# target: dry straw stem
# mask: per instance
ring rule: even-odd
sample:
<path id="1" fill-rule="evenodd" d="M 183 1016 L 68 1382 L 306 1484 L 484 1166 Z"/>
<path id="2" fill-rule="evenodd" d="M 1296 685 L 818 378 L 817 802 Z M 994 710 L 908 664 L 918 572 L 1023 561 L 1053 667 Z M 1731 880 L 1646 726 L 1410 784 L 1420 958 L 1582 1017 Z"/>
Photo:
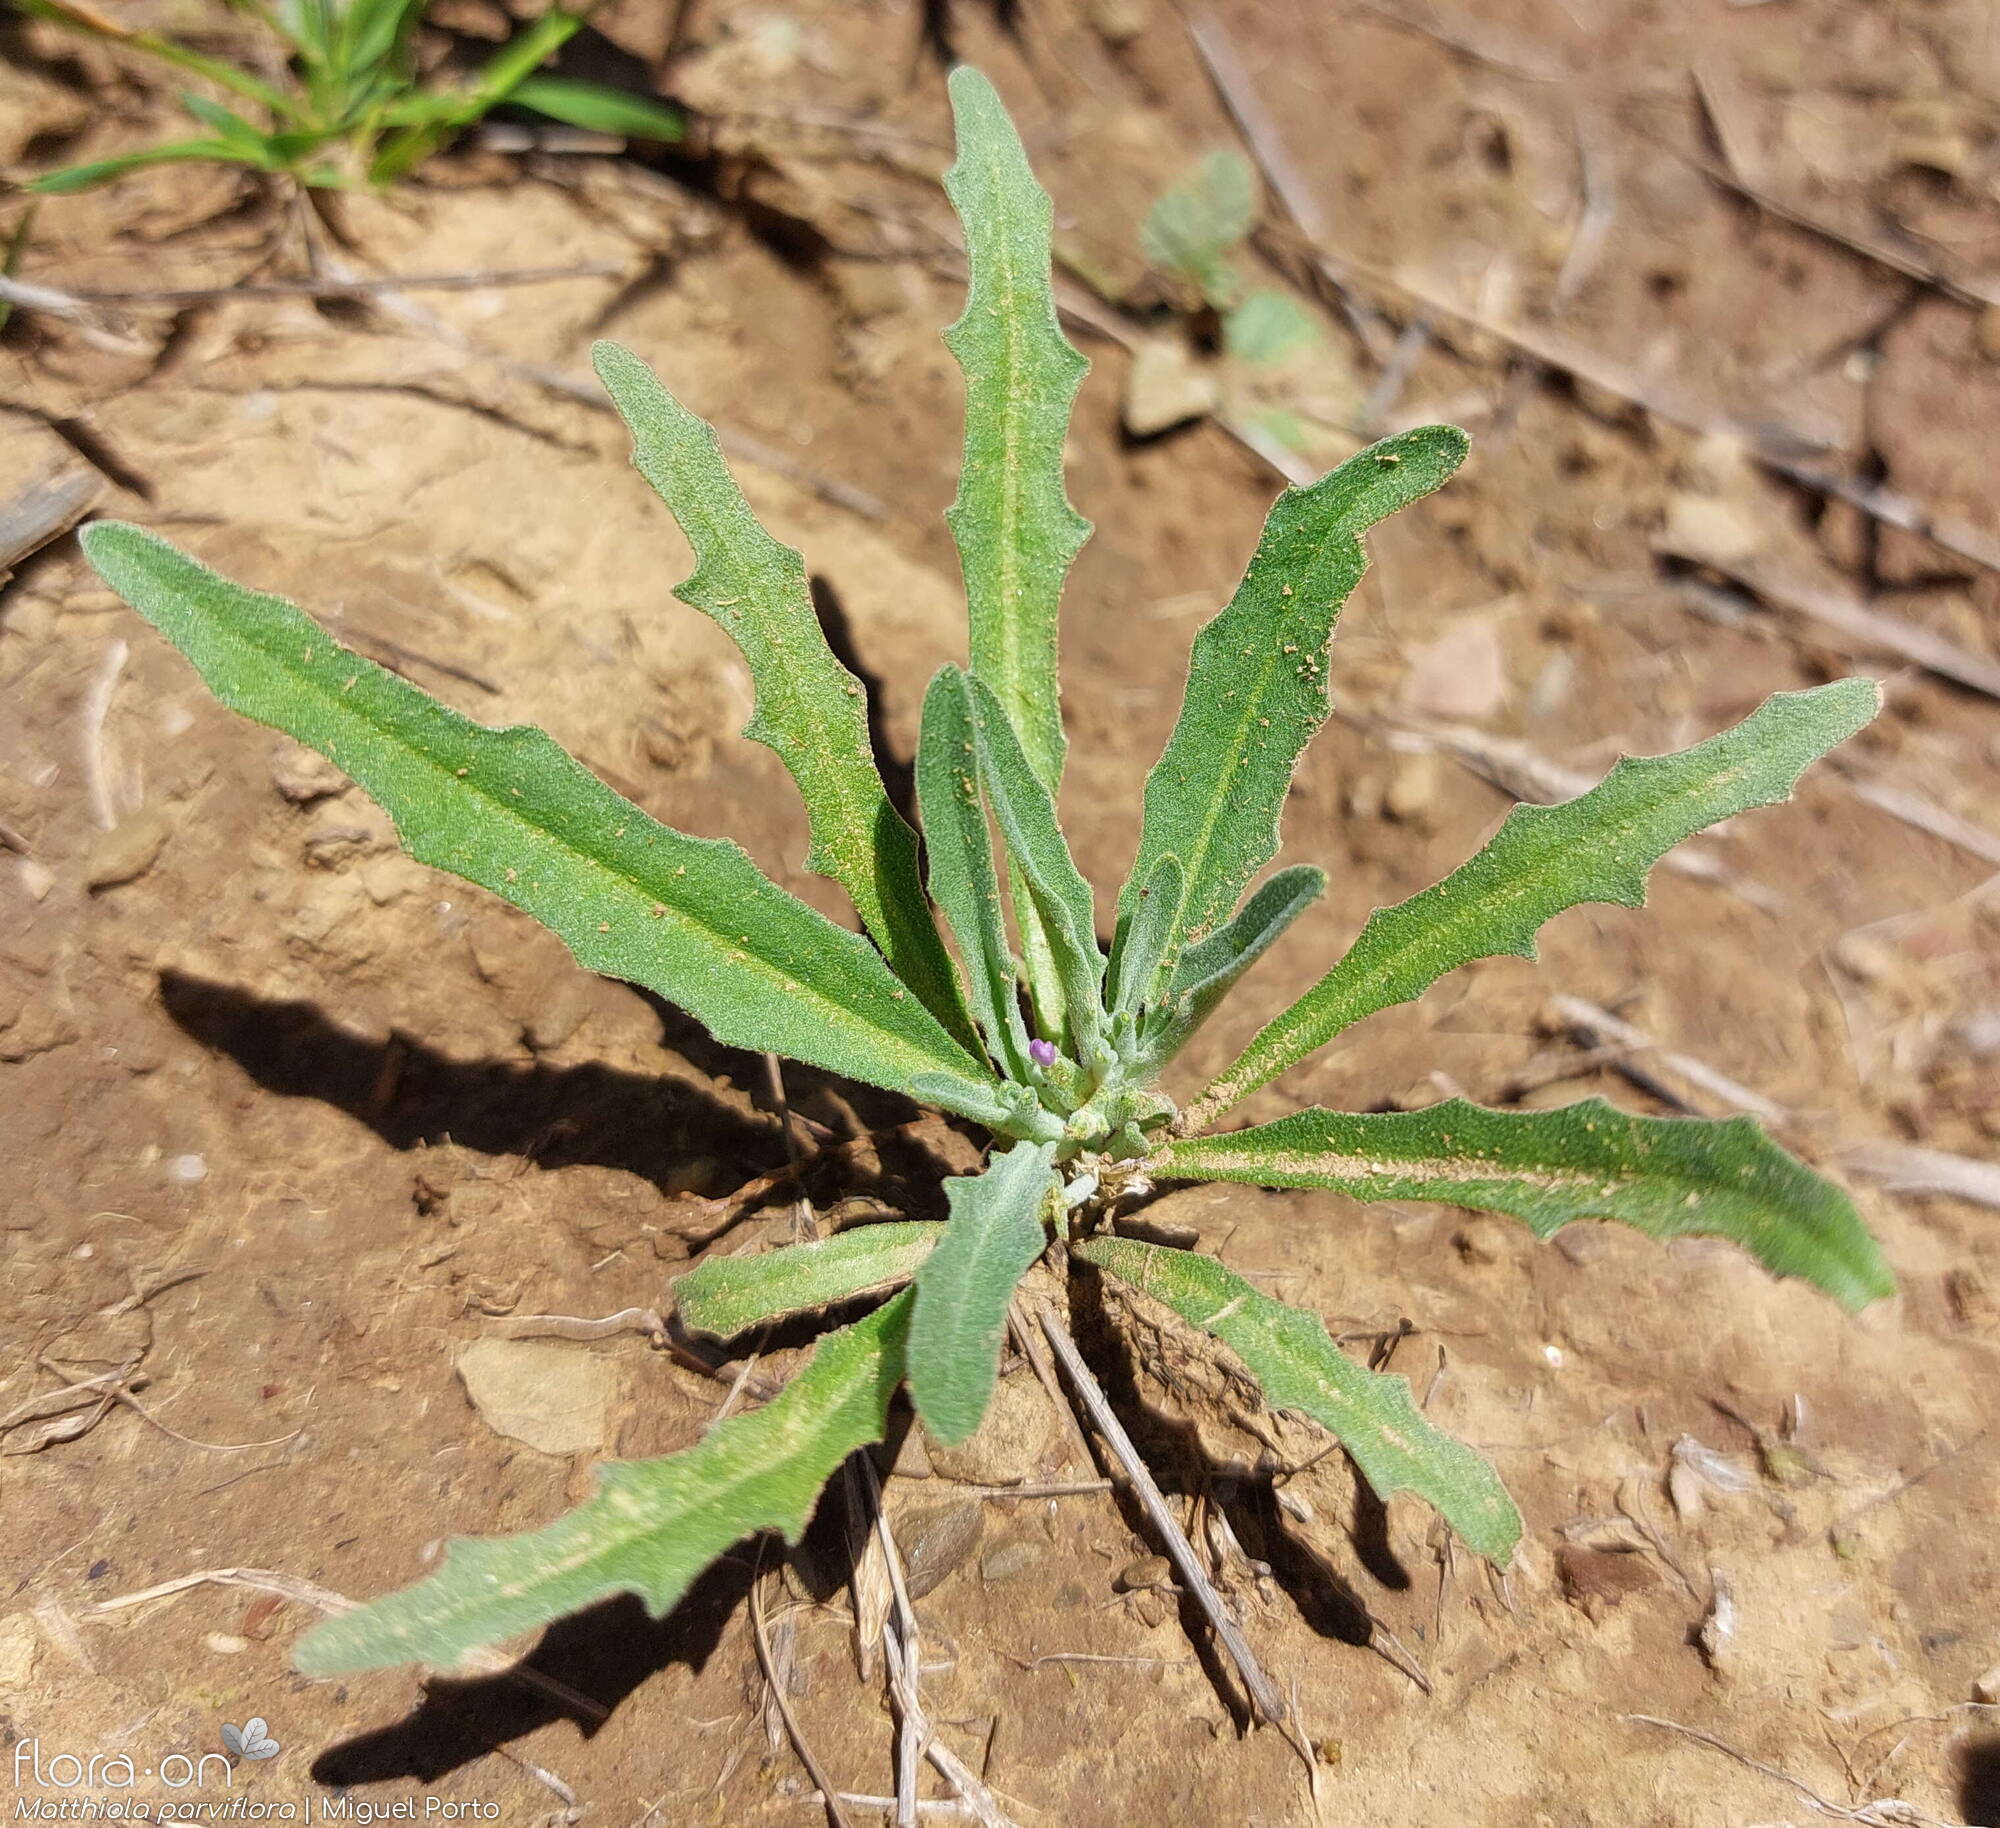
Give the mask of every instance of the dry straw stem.
<path id="1" fill-rule="evenodd" d="M 1741 1765 L 1789 1787 L 1818 1812 L 1833 1818 L 1868 1824 L 1873 1828 L 1964 1828 L 1963 1824 L 1951 1823 L 1929 1815 L 1900 1799 L 1878 1799 L 1853 1808 L 1834 1803 L 1785 1771 L 1747 1755 L 1711 1733 L 1667 1719 L 1643 1714 L 1621 1715 L 1626 1721 L 1671 1732 L 1713 1749 Z"/>
<path id="2" fill-rule="evenodd" d="M 1239 1626 L 1202 1566 L 1184 1532 L 1062 1321 L 1048 1308 L 1039 1312 L 1039 1322 L 1091 1423 L 1119 1463 L 1131 1489 L 1163 1543 L 1189 1593 L 1208 1618 L 1218 1640 L 1237 1667 L 1256 1712 L 1272 1724 L 1282 1724 L 1289 1716 L 1282 1695 L 1262 1668 Z"/>

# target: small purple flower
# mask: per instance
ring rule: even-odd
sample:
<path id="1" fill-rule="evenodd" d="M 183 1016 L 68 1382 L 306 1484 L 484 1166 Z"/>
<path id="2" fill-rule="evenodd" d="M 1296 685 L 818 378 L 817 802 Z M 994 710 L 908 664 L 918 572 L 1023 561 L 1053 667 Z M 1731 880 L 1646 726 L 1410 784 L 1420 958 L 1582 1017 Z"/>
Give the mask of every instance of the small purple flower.
<path id="1" fill-rule="evenodd" d="M 1030 1040 L 1028 1050 L 1031 1057 L 1035 1064 L 1043 1068 L 1051 1066 L 1056 1060 L 1058 1051 L 1055 1045 L 1049 1041 L 1037 1038 Z"/>

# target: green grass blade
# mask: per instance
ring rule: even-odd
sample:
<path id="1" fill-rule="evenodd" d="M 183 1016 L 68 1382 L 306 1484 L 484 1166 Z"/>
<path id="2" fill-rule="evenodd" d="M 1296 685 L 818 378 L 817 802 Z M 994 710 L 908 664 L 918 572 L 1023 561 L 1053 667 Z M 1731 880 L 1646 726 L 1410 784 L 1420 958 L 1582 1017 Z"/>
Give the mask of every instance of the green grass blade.
<path id="1" fill-rule="evenodd" d="M 1061 830 L 1050 791 L 1034 769 L 999 698 L 979 677 L 946 669 L 961 691 L 967 692 L 979 777 L 1015 869 L 1049 944 L 1067 1010 L 1070 1031 L 1081 1051 L 1094 1047 L 1101 1031 L 1100 1012 L 1105 960 L 1096 940 L 1094 901 L 1091 888 L 1078 869 Z M 1017 920 L 1024 910 L 1016 898 Z"/>
<path id="2" fill-rule="evenodd" d="M 905 1293 L 860 1321 L 820 1341 L 805 1369 L 769 1405 L 719 1422 L 696 1446 L 659 1459 L 607 1464 L 593 1498 L 543 1529 L 506 1538 L 452 1541 L 439 1571 L 426 1580 L 318 1625 L 297 1643 L 293 1662 L 306 1675 L 325 1675 L 415 1661 L 446 1670 L 474 1651 L 549 1622 L 615 1593 L 634 1592 L 655 1618 L 665 1614 L 709 1564 L 742 1538 L 771 1528 L 795 1544 L 810 1519 L 822 1486 L 848 1454 L 883 1437 L 891 1398 L 902 1376 L 910 1299 Z"/>
<path id="3" fill-rule="evenodd" d="M 1279 819 L 1298 759 L 1329 713 L 1329 647 L 1339 611 L 1366 569 L 1360 534 L 1392 512 L 1438 489 L 1463 461 L 1469 444 L 1463 432 L 1443 426 L 1420 428 L 1370 446 L 1309 487 L 1286 490 L 1274 503 L 1255 554 L 1229 604 L 1195 639 L 1182 709 L 1173 734 L 1147 781 L 1140 848 L 1120 908 L 1121 925 L 1158 857 L 1171 852 L 1181 859 L 1187 883 L 1171 952 L 1206 935 L 1230 916 L 1250 879 L 1277 851 Z"/>
<path id="4" fill-rule="evenodd" d="M 72 194 L 143 168 L 167 163 L 217 161 L 227 163 L 260 165 L 261 161 L 247 157 L 232 143 L 219 139 L 192 139 L 167 143 L 131 153 L 67 167 L 40 176 L 24 186 L 29 191 L 45 195 Z"/>
<path id="5" fill-rule="evenodd" d="M 1411 1113 L 1355 1114 L 1313 1110 L 1231 1134 L 1174 1140 L 1151 1163 L 1160 1176 L 1270 1186 L 1328 1188 L 1359 1199 L 1419 1199 L 1508 1213 L 1545 1238 L 1577 1219 L 1614 1219 L 1658 1238 L 1701 1236 L 1731 1239 L 1776 1275 L 1803 1277 L 1854 1310 L 1895 1290 L 1878 1247 L 1845 1194 L 1772 1143 L 1748 1116 L 1719 1121 L 1631 1116 L 1597 1099 L 1543 1112 L 1494 1111 L 1457 1099 Z"/>
<path id="6" fill-rule="evenodd" d="M 681 110 L 651 97 L 630 93 L 585 80 L 553 74 L 535 74 L 516 84 L 508 98 L 510 102 L 566 124 L 591 131 L 670 143 L 683 139 L 687 122 Z"/>
<path id="7" fill-rule="evenodd" d="M 10 279 L 16 277 L 29 242 L 39 205 L 30 202 L 22 211 L 8 235 L 4 247 L 0 249 L 0 274 Z M 4 330 L 12 315 L 13 305 L 11 300 L 0 300 L 0 330 Z"/>
<path id="8" fill-rule="evenodd" d="M 221 105 L 191 92 L 182 92 L 178 98 L 186 112 L 218 137 L 231 145 L 239 159 L 246 163 L 273 165 L 272 141 L 275 137 Z"/>
<path id="9" fill-rule="evenodd" d="M 338 23 L 333 61 L 349 80 L 372 75 L 406 44 L 421 16 L 424 0 L 350 0 Z"/>
<path id="10" fill-rule="evenodd" d="M 1225 926 L 1182 952 L 1175 974 L 1146 1024 L 1143 1035 L 1146 1057 L 1157 1067 L 1172 1059 L 1208 1018 L 1234 985 L 1325 889 L 1325 872 L 1307 864 L 1283 869 L 1260 887 Z"/>
<path id="11" fill-rule="evenodd" d="M 1869 679 L 1852 678 L 1809 690 L 1774 695 L 1740 724 L 1684 752 L 1622 761 L 1591 791 L 1559 806 L 1518 805 L 1486 848 L 1442 882 L 1393 908 L 1376 910 L 1348 954 L 1294 1005 L 1269 1024 L 1187 1112 L 1184 1127 L 1194 1131 L 1362 1018 L 1390 1005 L 1414 999 L 1442 974 L 1477 958 L 1507 954 L 1532 959 L 1539 926 L 1569 907 L 1594 901 L 1643 906 L 1647 873 L 1664 853 L 1699 830 L 1743 811 L 1786 800 L 1808 766 L 1868 723 L 1880 707 L 1880 693 Z"/>
<path id="12" fill-rule="evenodd" d="M 970 699 L 962 672 L 946 667 L 933 678 L 924 701 L 916 767 L 916 787 L 923 828 L 931 892 L 952 931 L 966 965 L 974 1016 L 987 1038 L 989 1054 L 1009 1079 L 1025 1084 L 1030 1077 L 1029 1038 L 1021 1016 L 1014 965 L 1008 945 L 985 805 L 980 790 Z"/>
<path id="13" fill-rule="evenodd" d="M 1008 1307 L 1018 1282 L 1046 1246 L 1049 1197 L 1061 1185 L 1053 1169 L 1054 1144 L 1022 1144 L 993 1160 L 983 1175 L 946 1180 L 950 1215 L 943 1237 L 917 1270 L 908 1351 L 910 1391 L 918 1413 L 933 1438 L 950 1446 L 970 1438 L 984 1416 L 995 1384 Z"/>
<path id="14" fill-rule="evenodd" d="M 971 278 L 964 313 L 943 335 L 966 380 L 966 436 L 958 493 L 946 516 L 959 548 L 968 601 L 971 669 L 1000 699 L 1038 776 L 1053 793 L 1060 780 L 1066 748 L 1059 701 L 1057 621 L 1063 577 L 1091 528 L 1067 503 L 1062 453 L 1074 397 L 1088 366 L 1059 328 L 1051 285 L 1051 200 L 1034 178 L 1018 135 L 991 83 L 974 69 L 959 67 L 948 79 L 959 153 L 943 183 L 964 227 Z"/>
<path id="15" fill-rule="evenodd" d="M 642 984 L 688 1009 L 725 1043 L 779 1053 L 904 1092 L 923 1074 L 947 1107 L 990 1103 L 992 1078 L 893 977 L 873 947 L 773 884 L 734 843 L 691 838 L 660 824 L 612 791 L 536 729 L 482 727 L 340 646 L 292 604 L 233 585 L 141 529 L 104 522 L 81 536 L 98 573 L 189 657 L 225 705 L 286 732 L 334 760 L 387 809 L 412 855 L 483 885 L 554 930 L 588 969 Z"/>
<path id="16" fill-rule="evenodd" d="M 1113 1273 L 1227 1345 L 1253 1374 L 1273 1408 L 1305 1414 L 1335 1435 L 1379 1497 L 1410 1490 L 1431 1504 L 1461 1538 L 1497 1565 L 1505 1567 L 1521 1534 L 1521 1519 L 1495 1471 L 1472 1450 L 1431 1427 L 1415 1404 L 1406 1378 L 1366 1370 L 1337 1349 L 1319 1316 L 1270 1298 L 1208 1256 L 1114 1237 L 1097 1237 L 1072 1247 L 1074 1254 Z"/>
<path id="17" fill-rule="evenodd" d="M 791 771 L 806 804 L 812 837 L 808 865 L 841 884 L 897 974 L 963 1045 L 978 1048 L 951 963 L 931 916 L 919 874 L 917 836 L 889 802 L 871 750 L 863 685 L 832 653 L 814 609 L 801 553 L 770 536 L 731 477 L 713 428 L 677 402 L 644 362 L 617 344 L 600 341 L 592 353 L 597 373 L 634 436 L 634 463 L 668 507 L 694 550 L 697 568 L 674 592 L 680 600 L 710 616 L 736 642 L 753 676 L 757 703 L 745 735 L 770 747 Z"/>
<path id="18" fill-rule="evenodd" d="M 1136 900 L 1134 912 L 1114 946 L 1110 963 L 1111 1005 L 1113 1011 L 1134 1013 L 1151 1003 L 1167 960 L 1173 925 L 1184 894 L 1184 875 L 1178 858 L 1170 853 L 1158 857 Z"/>
<path id="19" fill-rule="evenodd" d="M 468 94 L 461 122 L 475 121 L 499 103 L 508 100 L 521 82 L 574 35 L 585 24 L 585 14 L 552 7 L 499 49 L 480 69 Z"/>
<path id="20" fill-rule="evenodd" d="M 860 1225 L 823 1240 L 792 1245 L 750 1256 L 709 1258 L 673 1283 L 676 1312 L 691 1329 L 727 1339 L 761 1322 L 830 1305 L 908 1281 L 946 1229 L 937 1222 L 901 1221 Z"/>
<path id="21" fill-rule="evenodd" d="M 66 4 L 64 0 L 16 0 L 23 12 L 84 35 L 97 38 L 201 76 L 270 110 L 278 118 L 296 121 L 305 118 L 298 102 L 229 61 L 207 55 L 173 39 L 148 31 L 128 31 L 88 8 Z"/>

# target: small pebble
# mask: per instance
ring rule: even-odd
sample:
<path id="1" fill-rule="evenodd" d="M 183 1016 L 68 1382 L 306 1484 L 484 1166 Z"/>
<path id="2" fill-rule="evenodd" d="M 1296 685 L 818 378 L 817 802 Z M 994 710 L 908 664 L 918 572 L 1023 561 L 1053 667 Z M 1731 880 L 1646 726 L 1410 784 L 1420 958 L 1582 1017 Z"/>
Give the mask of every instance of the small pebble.
<path id="1" fill-rule="evenodd" d="M 1996 1664 L 1976 1679 L 1972 1686 L 1974 1700 L 1985 1705 L 2000 1705 L 2000 1664 Z"/>
<path id="2" fill-rule="evenodd" d="M 980 1564 L 982 1577 L 990 1583 L 1001 1583 L 1015 1578 L 1027 1570 L 1038 1557 L 1039 1552 L 1033 1544 L 1020 1538 L 998 1544 L 983 1557 Z"/>
<path id="3" fill-rule="evenodd" d="M 204 1157 L 197 1153 L 187 1153 L 172 1158 L 167 1167 L 168 1178 L 178 1184 L 192 1186 L 206 1180 L 209 1170 Z"/>
<path id="4" fill-rule="evenodd" d="M 249 1648 L 249 1640 L 239 1635 L 215 1632 L 206 1635 L 203 1641 L 206 1647 L 215 1654 L 238 1655 Z"/>
<path id="5" fill-rule="evenodd" d="M 1114 1581 L 1114 1589 L 1120 1592 L 1132 1592 L 1159 1587 L 1168 1583 L 1172 1575 L 1172 1565 L 1165 1556 L 1151 1555 L 1134 1560 L 1122 1569 Z"/>

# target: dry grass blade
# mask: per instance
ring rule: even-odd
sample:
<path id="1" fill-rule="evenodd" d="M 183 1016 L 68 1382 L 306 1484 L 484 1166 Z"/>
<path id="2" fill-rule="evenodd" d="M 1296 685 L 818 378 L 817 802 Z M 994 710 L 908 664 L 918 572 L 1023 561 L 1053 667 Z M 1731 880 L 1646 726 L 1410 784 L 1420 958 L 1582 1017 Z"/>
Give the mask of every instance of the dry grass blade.
<path id="1" fill-rule="evenodd" d="M 2000 305 L 2000 281 L 1951 274 L 1910 248 L 1829 222 L 1801 204 L 1784 199 L 1727 168 L 1674 148 L 1677 156 L 1719 186 L 1753 204 L 1758 210 L 1854 255 L 1975 309 Z"/>
<path id="2" fill-rule="evenodd" d="M 1851 1171 L 1879 1182 L 1888 1192 L 1943 1194 L 2000 1211 L 2000 1165 L 1935 1149 L 1884 1142 L 1860 1145 L 1842 1155 L 1842 1164 Z"/>
<path id="3" fill-rule="evenodd" d="M 1913 791 L 1861 774 L 1849 765 L 1843 771 L 1856 797 L 1906 824 L 1953 845 L 1990 864 L 2000 866 L 2000 837 Z"/>
<path id="4" fill-rule="evenodd" d="M 1043 1308 L 1038 1319 L 1089 1420 L 1121 1466 L 1133 1492 L 1162 1541 L 1188 1592 L 1208 1618 L 1217 1639 L 1236 1665 L 1256 1714 L 1276 1725 L 1289 1718 L 1285 1700 L 1257 1660 L 1245 1636 L 1206 1573 L 1185 1534 L 1067 1330 L 1051 1310 Z"/>
<path id="5" fill-rule="evenodd" d="M 464 291 L 555 283 L 569 280 L 623 275 L 628 269 L 624 263 L 596 262 L 570 266 L 368 277 L 357 275 L 309 280 L 249 282 L 217 287 L 181 288 L 146 288 L 121 291 L 67 290 L 0 276 L 0 300 L 26 310 L 82 320 L 136 308 L 174 309 L 239 300 L 295 298 L 314 299 L 361 298 L 397 290 Z"/>
<path id="6" fill-rule="evenodd" d="M 1556 1013 L 1589 1047 L 1602 1047 L 1611 1044 L 1645 1054 L 1693 1085 L 1703 1089 L 1733 1109 L 1753 1115 L 1773 1126 L 1791 1122 L 1791 1112 L 1691 1055 L 1661 1047 L 1649 1034 L 1598 1006 L 1578 997 L 1563 995 L 1553 1000 Z M 1654 1089 L 1651 1080 L 1634 1081 L 1647 1089 Z M 1618 1070 L 1629 1071 L 1630 1062 L 1623 1062 Z"/>
<path id="7" fill-rule="evenodd" d="M 1673 1721 L 1644 1714 L 1621 1715 L 1626 1721 L 1675 1733 L 1706 1746 L 1744 1766 L 1789 1787 L 1817 1811 L 1831 1817 L 1867 1824 L 1874 1828 L 1964 1828 L 1961 1824 L 1946 1823 L 1899 1799 L 1878 1799 L 1854 1808 L 1832 1802 L 1789 1773 L 1747 1755 L 1711 1733 Z"/>
<path id="8" fill-rule="evenodd" d="M 749 1605 L 753 1637 L 758 1663 L 794 1751 L 817 1788 L 822 1803 L 834 1828 L 850 1828 L 850 1823 L 841 1806 L 839 1793 L 823 1772 L 792 1711 L 783 1681 L 775 1668 L 761 1598 L 764 1572 L 761 1555 L 749 1588 Z"/>
<path id="9" fill-rule="evenodd" d="M 52 472 L 33 481 L 0 506 L 0 583 L 21 561 L 63 535 L 84 516 L 103 489 L 103 478 L 91 469 L 78 467 Z"/>
<path id="10" fill-rule="evenodd" d="M 1841 644 L 1857 651 L 1893 654 L 1930 672 L 1993 697 L 2000 698 L 2000 665 L 1921 627 L 1880 612 L 1838 591 L 1781 574 L 1752 560 L 1730 558 L 1705 549 L 1663 542 L 1659 548 L 1671 556 L 1725 575 L 1768 605 L 1801 615 L 1843 638 Z M 2000 568 L 2000 549 L 1989 549 L 1984 555 L 1964 553 L 1984 564 Z M 1892 523 L 1923 532 L 1902 519 Z"/>
<path id="11" fill-rule="evenodd" d="M 914 1714 L 914 1725 L 922 1735 L 924 1756 L 957 1792 L 968 1814 L 985 1828 L 1017 1828 L 979 1777 L 937 1737 L 920 1710 Z M 884 1647 L 890 1661 L 892 1681 L 900 1686 L 907 1682 L 913 1705 L 915 1692 L 913 1677 L 892 1629 L 885 1632 Z"/>

